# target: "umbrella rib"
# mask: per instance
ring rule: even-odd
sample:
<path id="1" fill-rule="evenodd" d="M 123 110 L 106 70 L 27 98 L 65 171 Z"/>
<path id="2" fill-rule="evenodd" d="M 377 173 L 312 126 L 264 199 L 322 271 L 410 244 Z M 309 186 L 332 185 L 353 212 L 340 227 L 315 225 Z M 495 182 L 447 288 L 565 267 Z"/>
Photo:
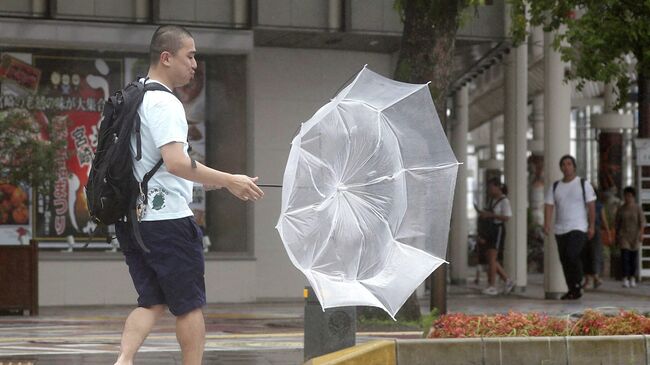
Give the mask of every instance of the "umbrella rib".
<path id="1" fill-rule="evenodd" d="M 293 210 L 289 210 L 283 213 L 282 215 L 294 215 L 298 213 L 302 213 L 304 211 L 312 209 L 317 210 L 318 210 L 324 205 L 330 201 L 334 197 L 334 193 L 332 193 L 324 199 L 324 200 L 317 204 L 312 204 L 299 208 Z"/>
<path id="2" fill-rule="evenodd" d="M 381 182 L 387 180 L 393 179 L 406 172 L 415 171 L 431 171 L 440 170 L 452 167 L 458 165 L 458 163 L 452 163 L 448 164 L 440 165 L 430 167 L 406 168 L 401 169 L 395 173 L 391 175 L 378 178 L 372 180 L 365 183 L 355 184 L 351 184 L 346 187 L 351 188 L 373 185 Z"/>
<path id="3" fill-rule="evenodd" d="M 321 192 L 318 188 L 315 180 L 313 174 L 311 166 L 307 162 L 306 164 L 309 171 L 310 179 L 312 183 L 314 188 L 317 192 L 322 198 L 326 198 L 326 195 Z M 307 150 L 301 147 L 300 148 L 301 154 L 303 153 L 308 156 L 312 158 L 314 160 L 320 161 L 320 159 L 316 156 Z M 320 165 L 330 171 L 334 177 L 336 174 L 332 169 L 330 166 L 321 163 Z"/>
<path id="4" fill-rule="evenodd" d="M 428 86 L 428 84 L 421 84 L 420 87 L 401 97 L 390 104 L 384 107 L 380 110 L 378 111 L 383 112 L 383 110 L 387 109 L 393 106 L 403 100 L 414 94 L 419 91 L 423 88 Z"/>
<path id="5" fill-rule="evenodd" d="M 380 110 L 376 107 L 370 104 L 363 100 L 348 98 L 347 98 L 340 101 L 340 104 L 356 103 L 364 105 L 373 110 L 373 111 L 380 112 Z"/>
<path id="6" fill-rule="evenodd" d="M 328 234 L 323 242 L 323 243 L 319 250 L 312 256 L 312 261 L 311 259 L 312 265 L 313 265 L 328 245 L 330 238 L 331 237 L 336 226 L 336 222 L 340 219 L 339 214 L 339 205 L 337 204 L 333 215 L 332 224 L 328 233 Z M 312 266 L 311 270 L 314 270 L 314 267 Z"/>
<path id="7" fill-rule="evenodd" d="M 348 143 L 346 145 L 347 149 L 346 158 L 341 172 L 341 176 L 339 176 L 339 180 L 343 180 L 343 177 L 348 165 L 351 151 L 349 146 L 350 144 L 350 131 L 348 127 L 344 121 L 343 117 L 339 108 L 335 108 L 335 109 L 339 117 L 340 122 L 343 126 L 345 128 L 347 140 Z M 338 181 L 339 184 L 342 181 Z"/>
<path id="8" fill-rule="evenodd" d="M 355 176 L 362 168 L 366 166 L 366 165 L 380 148 L 381 140 L 381 115 L 382 114 L 378 113 L 378 118 L 377 127 L 379 131 L 378 132 L 378 139 L 376 144 L 372 153 L 368 154 L 364 161 L 357 166 L 354 171 L 349 174 L 341 174 L 346 178 L 341 178 L 344 182 L 348 176 Z M 372 108 L 375 110 L 377 109 Z"/>
<path id="9" fill-rule="evenodd" d="M 364 246 L 366 243 L 366 237 L 361 227 L 360 222 L 355 213 L 352 216 L 356 224 L 356 227 L 362 237 L 360 251 L 362 251 Z M 347 205 L 351 212 L 354 212 L 354 210 L 351 203 L 350 204 L 349 195 L 353 198 L 358 198 L 353 194 L 348 194 L 344 192 L 343 196 Z M 353 276 L 358 279 L 359 270 L 359 266 L 361 259 L 361 252 L 357 255 L 356 265 L 355 266 L 356 270 Z"/>

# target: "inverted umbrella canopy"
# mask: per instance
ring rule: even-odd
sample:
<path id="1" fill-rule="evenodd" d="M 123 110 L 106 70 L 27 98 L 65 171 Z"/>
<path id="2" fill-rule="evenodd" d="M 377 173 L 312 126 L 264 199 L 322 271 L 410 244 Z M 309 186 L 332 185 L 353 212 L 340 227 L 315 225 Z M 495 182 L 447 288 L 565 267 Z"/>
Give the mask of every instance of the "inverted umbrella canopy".
<path id="1" fill-rule="evenodd" d="M 293 140 L 283 180 L 281 216 L 276 227 L 292 262 L 306 276 L 324 309 L 343 306 L 366 305 L 382 308 L 393 317 L 411 294 L 445 259 L 450 217 L 458 164 L 443 131 L 427 85 L 396 82 L 364 68 L 352 82 L 302 126 L 299 133 Z"/>

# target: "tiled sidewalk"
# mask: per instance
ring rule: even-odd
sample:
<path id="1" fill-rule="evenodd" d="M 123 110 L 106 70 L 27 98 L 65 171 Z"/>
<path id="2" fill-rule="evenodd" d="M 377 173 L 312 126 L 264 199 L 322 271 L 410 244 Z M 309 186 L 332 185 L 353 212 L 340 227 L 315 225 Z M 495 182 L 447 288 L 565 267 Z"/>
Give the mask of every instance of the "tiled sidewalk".
<path id="1" fill-rule="evenodd" d="M 0 316 L 0 365 L 12 364 L 112 364 L 118 350 L 120 335 L 124 320 L 132 308 L 121 306 L 108 307 L 41 307 L 41 315 L 36 317 L 20 316 Z M 211 305 L 206 308 L 207 339 L 204 364 L 234 364 L 241 365 L 264 364 L 301 364 L 303 341 L 303 301 L 294 301 L 283 303 L 267 303 Z M 608 280 L 597 291 L 589 290 L 577 301 L 544 300 L 543 279 L 542 275 L 530 275 L 525 293 L 495 296 L 481 295 L 481 285 L 449 286 L 448 306 L 449 312 L 483 313 L 502 313 L 511 310 L 528 312 L 537 311 L 555 315 L 569 315 L 582 312 L 585 308 L 599 308 L 611 311 L 623 309 L 633 309 L 643 313 L 650 312 L 650 283 L 640 283 L 638 287 L 633 289 L 622 288 L 620 282 Z M 170 314 L 161 320 L 147 340 L 136 358 L 138 364 L 180 364 L 180 355 L 174 332 L 174 318 Z M 358 343 L 381 337 L 413 338 L 419 336 L 419 332 L 356 333 Z M 426 299 L 422 297 L 423 313 L 428 306 Z"/>

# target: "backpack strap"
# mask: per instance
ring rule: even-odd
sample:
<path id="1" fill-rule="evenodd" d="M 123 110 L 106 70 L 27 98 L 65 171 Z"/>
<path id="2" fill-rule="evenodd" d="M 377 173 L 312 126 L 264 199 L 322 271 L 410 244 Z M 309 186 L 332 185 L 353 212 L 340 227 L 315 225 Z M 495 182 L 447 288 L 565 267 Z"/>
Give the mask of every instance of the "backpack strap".
<path id="1" fill-rule="evenodd" d="M 135 209 L 130 209 L 129 211 L 129 215 L 128 220 L 131 221 L 132 232 L 134 237 L 135 237 L 136 241 L 143 251 L 150 254 L 150 250 L 145 246 L 141 236 L 141 233 L 139 229 L 139 222 L 136 211 Z"/>
<path id="2" fill-rule="evenodd" d="M 162 166 L 163 162 L 164 162 L 162 158 L 161 158 L 151 170 L 145 174 L 141 183 L 140 182 L 141 191 L 144 192 L 144 203 L 146 204 L 148 200 L 148 183 L 149 181 L 160 167 Z"/>
<path id="3" fill-rule="evenodd" d="M 505 195 L 503 196 L 491 204 L 490 208 L 490 212 L 493 212 L 495 207 L 503 200 L 507 197 Z"/>
<path id="4" fill-rule="evenodd" d="M 586 204 L 587 204 L 586 200 L 585 185 L 586 179 L 584 178 L 580 178 L 580 183 L 582 191 L 583 202 Z M 555 192 L 560 180 L 558 180 L 553 183 L 553 197 L 555 201 Z"/>
<path id="5" fill-rule="evenodd" d="M 164 91 L 176 96 L 173 92 L 163 85 L 157 82 L 146 83 L 149 79 L 147 76 L 144 81 L 144 91 Z M 141 121 L 138 115 L 136 119 L 135 134 L 136 132 L 137 149 L 136 147 L 137 152 L 136 159 L 139 160 L 141 159 L 141 142 L 140 129 Z M 190 156 L 192 168 L 197 168 L 196 160 Z M 192 151 L 192 147 L 189 143 L 189 136 L 188 138 L 188 154 Z M 154 168 L 156 170 L 158 169 Z"/>
<path id="6" fill-rule="evenodd" d="M 135 83 L 138 88 L 143 88 L 144 92 L 151 91 L 164 91 L 169 93 L 175 96 L 168 88 L 156 82 L 146 83 L 149 79 L 147 76 L 144 80 L 144 83 L 139 82 L 139 77 Z M 138 114 L 136 112 L 134 130 L 136 137 L 136 155 L 135 157 L 138 162 L 142 157 L 142 151 L 141 144 L 142 146 L 141 137 L 141 120 Z"/>

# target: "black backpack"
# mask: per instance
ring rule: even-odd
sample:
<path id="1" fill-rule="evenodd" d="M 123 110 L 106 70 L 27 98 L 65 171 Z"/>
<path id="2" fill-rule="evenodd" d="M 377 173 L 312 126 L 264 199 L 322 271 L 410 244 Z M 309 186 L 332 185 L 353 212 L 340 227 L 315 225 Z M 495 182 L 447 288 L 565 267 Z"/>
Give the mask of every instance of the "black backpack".
<path id="1" fill-rule="evenodd" d="M 145 252 L 150 252 L 142 241 L 138 224 L 141 218 L 139 210 L 147 205 L 147 183 L 163 163 L 162 158 L 144 177 L 142 183 L 138 182 L 133 174 L 133 164 L 130 146 L 131 134 L 135 132 L 136 140 L 136 160 L 140 160 L 142 156 L 140 131 L 141 121 L 137 111 L 143 100 L 146 91 L 162 91 L 171 92 L 161 84 L 153 82 L 146 85 L 136 80 L 111 96 L 105 103 L 100 124 L 97 149 L 93 159 L 87 184 L 85 188 L 87 204 L 91 220 L 98 224 L 109 225 L 114 224 L 125 218 L 132 223 L 133 232 L 137 242 Z"/>
<path id="2" fill-rule="evenodd" d="M 497 235 L 499 226 L 502 226 L 502 223 L 494 223 L 494 218 L 480 218 L 479 216 L 477 224 L 477 232 L 480 237 L 490 242 L 494 241 Z M 489 212 L 494 212 L 494 208 L 503 200 L 507 197 L 503 196 L 495 201 L 490 201 L 489 207 L 485 210 Z"/>

